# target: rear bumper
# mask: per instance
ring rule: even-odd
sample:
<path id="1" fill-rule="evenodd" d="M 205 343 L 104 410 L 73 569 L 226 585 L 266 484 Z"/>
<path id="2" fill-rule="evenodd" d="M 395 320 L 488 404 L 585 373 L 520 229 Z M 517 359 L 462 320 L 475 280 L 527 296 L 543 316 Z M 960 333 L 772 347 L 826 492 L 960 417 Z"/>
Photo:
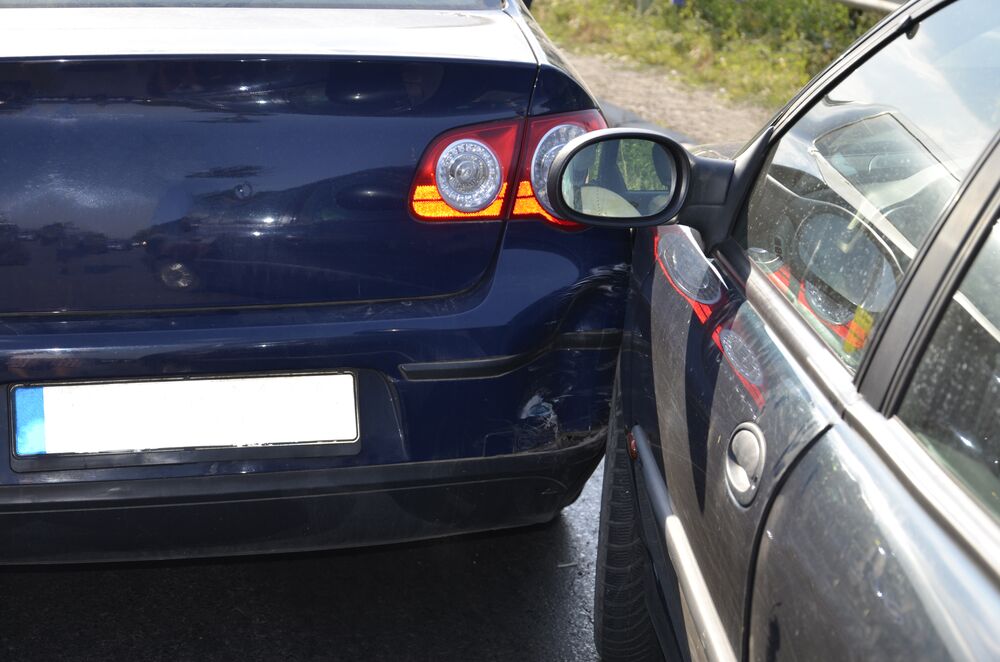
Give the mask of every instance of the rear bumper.
<path id="1" fill-rule="evenodd" d="M 120 316 L 17 318 L 0 319 L 0 381 L 9 396 L 0 400 L 0 426 L 11 430 L 9 392 L 11 385 L 217 376 L 349 372 L 356 375 L 360 439 L 348 455 L 329 445 L 258 447 L 136 453 L 127 458 L 100 455 L 21 457 L 12 454 L 9 434 L 0 437 L 0 514 L 0 563 L 68 562 L 225 555 L 370 545 L 544 522 L 575 498 L 599 456 L 618 351 L 630 246 L 628 237 L 610 230 L 564 233 L 536 222 L 509 223 L 492 275 L 467 293 L 449 298 L 350 305 Z M 184 410 L 166 410 L 163 416 L 185 416 Z"/>
<path id="2" fill-rule="evenodd" d="M 572 446 L 548 451 L 481 458 L 328 469 L 182 478 L 0 487 L 0 564 L 92 562 L 181 558 L 300 551 L 385 544 L 543 523 L 575 500 L 603 453 L 605 435 L 597 433 Z"/>

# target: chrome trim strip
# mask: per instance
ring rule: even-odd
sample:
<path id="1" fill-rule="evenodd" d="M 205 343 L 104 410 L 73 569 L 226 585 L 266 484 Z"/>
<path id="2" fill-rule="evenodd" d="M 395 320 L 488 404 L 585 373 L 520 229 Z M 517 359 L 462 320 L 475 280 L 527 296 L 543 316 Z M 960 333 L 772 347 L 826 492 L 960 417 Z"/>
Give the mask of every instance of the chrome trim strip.
<path id="1" fill-rule="evenodd" d="M 697 629 L 697 635 L 707 658 L 714 662 L 736 662 L 736 657 L 683 526 L 674 509 L 663 479 L 657 471 L 658 465 L 652 453 L 648 439 L 641 427 L 635 426 L 632 430 L 640 458 L 639 462 L 647 492 L 658 520 L 662 523 L 667 549 L 693 622 Z"/>
<path id="2" fill-rule="evenodd" d="M 947 470 L 932 458 L 924 446 L 897 417 L 886 419 L 863 399 L 848 407 L 844 417 L 847 423 L 865 439 L 910 488 L 910 492 L 925 506 L 930 514 L 976 557 L 985 569 L 1000 579 L 1000 556 L 996 552 L 1000 547 L 1000 529 L 996 522 Z"/>

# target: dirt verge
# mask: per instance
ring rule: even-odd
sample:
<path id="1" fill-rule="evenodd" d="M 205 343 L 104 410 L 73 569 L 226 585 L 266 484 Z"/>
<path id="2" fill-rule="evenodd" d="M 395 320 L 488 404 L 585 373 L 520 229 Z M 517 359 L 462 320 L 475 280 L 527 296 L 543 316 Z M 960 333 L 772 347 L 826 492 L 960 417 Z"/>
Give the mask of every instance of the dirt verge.
<path id="1" fill-rule="evenodd" d="M 596 97 L 632 111 L 647 121 L 689 136 L 701 143 L 743 142 L 752 137 L 770 118 L 774 111 L 754 106 L 734 104 L 714 92 L 690 87 L 679 81 L 668 71 L 638 65 L 620 58 L 563 52 Z"/>

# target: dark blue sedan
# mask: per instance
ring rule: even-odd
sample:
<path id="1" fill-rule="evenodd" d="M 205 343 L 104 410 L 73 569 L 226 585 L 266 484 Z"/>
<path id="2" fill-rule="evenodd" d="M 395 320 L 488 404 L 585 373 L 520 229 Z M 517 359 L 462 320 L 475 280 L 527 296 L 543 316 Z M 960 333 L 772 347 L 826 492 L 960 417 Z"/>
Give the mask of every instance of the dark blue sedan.
<path id="1" fill-rule="evenodd" d="M 549 521 L 575 499 L 603 454 L 632 242 L 626 232 L 586 228 L 556 214 L 544 186 L 555 156 L 571 139 L 606 125 L 592 98 L 519 3 L 484 0 L 25 2 L 0 1 L 0 243 L 0 375 L 7 461 L 0 463 L 0 563 L 23 563 L 183 557 L 330 548 L 416 539 Z"/>

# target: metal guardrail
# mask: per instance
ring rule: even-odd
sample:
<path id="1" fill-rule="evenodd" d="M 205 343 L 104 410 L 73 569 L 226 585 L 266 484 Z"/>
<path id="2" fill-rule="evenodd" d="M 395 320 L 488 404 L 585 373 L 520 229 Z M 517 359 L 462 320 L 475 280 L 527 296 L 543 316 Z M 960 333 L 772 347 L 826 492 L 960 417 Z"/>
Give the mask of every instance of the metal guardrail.
<path id="1" fill-rule="evenodd" d="M 903 4 L 906 0 L 834 0 L 841 3 L 858 9 L 869 10 L 889 13 L 893 11 Z"/>
<path id="2" fill-rule="evenodd" d="M 895 10 L 907 0 L 835 0 L 833 1 L 857 9 L 867 9 L 873 11 L 879 11 L 887 13 Z M 635 8 L 640 11 L 646 11 L 653 0 L 635 0 Z M 683 6 L 686 0 L 668 0 L 671 4 Z"/>
<path id="3" fill-rule="evenodd" d="M 833 0 L 858 9 L 877 11 L 886 13 L 890 13 L 906 2 L 906 0 Z M 636 9 L 641 12 L 645 11 L 653 0 L 636 0 Z M 683 6 L 687 0 L 668 0 L 673 4 L 679 6 Z"/>

